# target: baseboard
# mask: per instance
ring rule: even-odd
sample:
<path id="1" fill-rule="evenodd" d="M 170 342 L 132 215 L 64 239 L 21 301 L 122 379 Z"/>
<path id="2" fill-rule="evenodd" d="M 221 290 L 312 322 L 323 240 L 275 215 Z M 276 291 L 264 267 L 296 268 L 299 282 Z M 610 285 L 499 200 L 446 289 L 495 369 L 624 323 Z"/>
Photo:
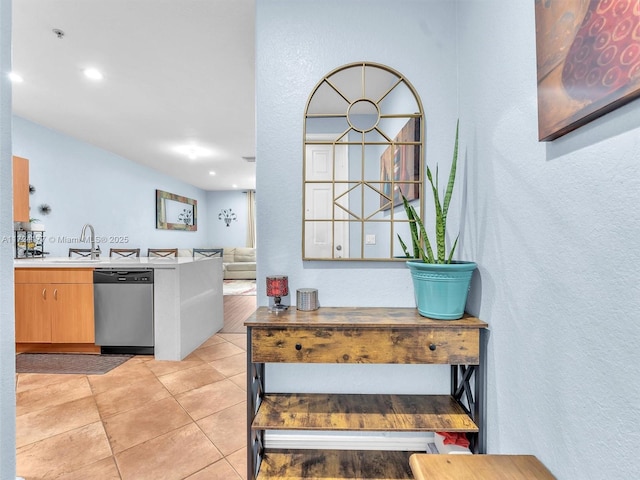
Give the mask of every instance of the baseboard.
<path id="1" fill-rule="evenodd" d="M 434 434 L 430 432 L 408 432 L 404 433 L 392 432 L 307 432 L 303 433 L 292 431 L 266 431 L 264 442 L 265 448 L 276 449 L 328 449 L 351 450 L 379 450 L 402 451 L 427 451 L 427 444 L 434 442 Z"/>

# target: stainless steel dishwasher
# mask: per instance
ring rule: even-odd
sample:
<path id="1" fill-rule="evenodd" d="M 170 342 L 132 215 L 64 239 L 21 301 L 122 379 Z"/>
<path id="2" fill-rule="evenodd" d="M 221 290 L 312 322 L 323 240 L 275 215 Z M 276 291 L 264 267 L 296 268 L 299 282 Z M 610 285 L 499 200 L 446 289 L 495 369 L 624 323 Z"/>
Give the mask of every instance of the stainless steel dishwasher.
<path id="1" fill-rule="evenodd" d="M 127 270 L 111 269 L 95 269 L 94 274 L 94 297 L 95 335 L 96 345 L 101 346 L 101 353 L 119 353 L 154 354 L 154 328 L 153 287 L 154 273 L 152 269 L 131 269 Z"/>

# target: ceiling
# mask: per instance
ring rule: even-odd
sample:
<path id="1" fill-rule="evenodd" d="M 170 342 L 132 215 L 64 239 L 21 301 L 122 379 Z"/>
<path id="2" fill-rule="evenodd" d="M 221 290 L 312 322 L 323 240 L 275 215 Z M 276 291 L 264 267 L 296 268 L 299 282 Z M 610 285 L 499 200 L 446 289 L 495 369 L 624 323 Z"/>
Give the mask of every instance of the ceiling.
<path id="1" fill-rule="evenodd" d="M 19 116 L 152 168 L 206 190 L 255 189 L 255 165 L 242 157 L 255 157 L 254 0 L 18 0 L 13 2 L 13 71 L 24 79 L 13 85 L 13 111 Z M 173 149 L 182 145 L 196 145 L 209 151 L 209 155 L 191 159 Z M 88 66 L 103 71 L 104 80 L 94 82 L 82 74 Z M 62 38 L 54 33 L 54 28 L 64 31 Z"/>

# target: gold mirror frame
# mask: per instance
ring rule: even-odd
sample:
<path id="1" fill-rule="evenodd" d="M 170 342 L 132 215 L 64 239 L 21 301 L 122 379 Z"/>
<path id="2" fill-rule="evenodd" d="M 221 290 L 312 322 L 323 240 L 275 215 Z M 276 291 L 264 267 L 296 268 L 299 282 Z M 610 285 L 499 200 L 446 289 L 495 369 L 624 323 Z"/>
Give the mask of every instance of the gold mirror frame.
<path id="1" fill-rule="evenodd" d="M 197 231 L 197 200 L 156 189 L 156 229 Z"/>
<path id="2" fill-rule="evenodd" d="M 403 75 L 387 66 L 369 62 L 359 62 L 342 66 L 328 73 L 312 90 L 305 108 L 303 140 L 303 225 L 302 245 L 303 260 L 377 261 L 406 260 L 397 237 L 410 238 L 409 224 L 402 203 L 400 191 L 410 200 L 420 214 L 423 210 L 424 120 L 422 104 L 416 91 Z"/>

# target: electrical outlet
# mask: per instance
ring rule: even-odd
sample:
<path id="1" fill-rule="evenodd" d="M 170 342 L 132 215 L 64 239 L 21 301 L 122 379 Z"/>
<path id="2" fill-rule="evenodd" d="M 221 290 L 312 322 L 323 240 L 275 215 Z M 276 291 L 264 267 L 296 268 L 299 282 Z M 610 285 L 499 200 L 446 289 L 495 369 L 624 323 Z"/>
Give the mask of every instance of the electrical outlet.
<path id="1" fill-rule="evenodd" d="M 365 238 L 365 244 L 368 245 L 375 245 L 376 243 L 376 238 L 375 234 L 367 234 Z"/>

